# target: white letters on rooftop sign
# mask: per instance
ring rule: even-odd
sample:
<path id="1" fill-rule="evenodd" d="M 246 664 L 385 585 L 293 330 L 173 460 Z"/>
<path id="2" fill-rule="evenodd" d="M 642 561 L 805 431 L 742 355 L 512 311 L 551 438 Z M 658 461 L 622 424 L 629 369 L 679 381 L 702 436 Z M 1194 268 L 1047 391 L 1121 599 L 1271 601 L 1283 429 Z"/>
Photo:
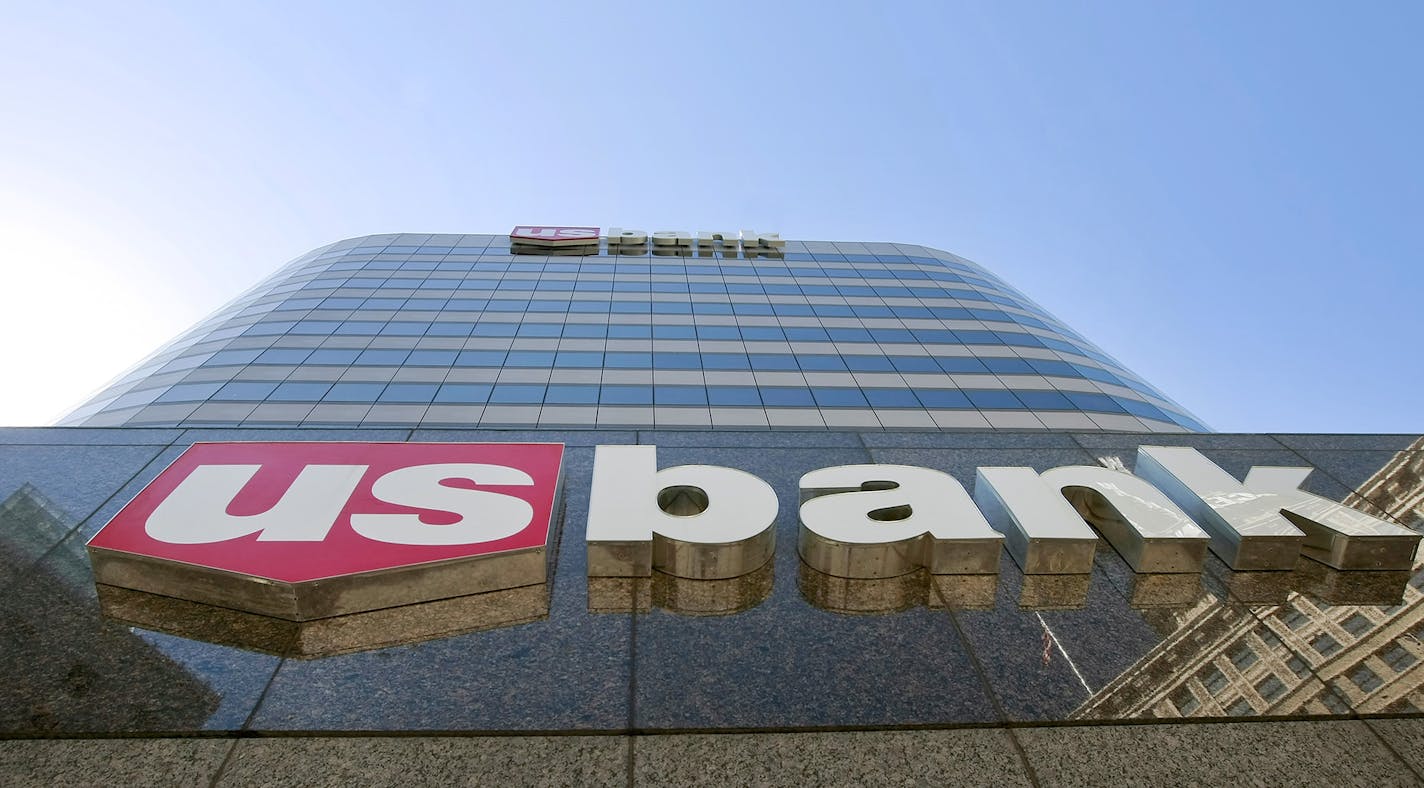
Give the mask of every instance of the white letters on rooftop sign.
<path id="1" fill-rule="evenodd" d="M 695 237 L 689 232 L 680 230 L 662 230 L 651 233 L 642 230 L 613 227 L 605 237 L 610 253 L 628 253 L 632 250 L 645 251 L 650 238 L 655 249 L 669 251 L 697 246 L 709 252 L 719 246 L 729 254 L 739 248 L 746 250 L 773 250 L 784 249 L 786 243 L 779 233 L 745 229 L 740 232 L 724 231 L 699 231 Z M 561 247 L 596 246 L 600 239 L 598 227 L 564 227 L 518 226 L 509 235 L 512 249 L 537 252 L 543 249 L 555 249 Z"/>

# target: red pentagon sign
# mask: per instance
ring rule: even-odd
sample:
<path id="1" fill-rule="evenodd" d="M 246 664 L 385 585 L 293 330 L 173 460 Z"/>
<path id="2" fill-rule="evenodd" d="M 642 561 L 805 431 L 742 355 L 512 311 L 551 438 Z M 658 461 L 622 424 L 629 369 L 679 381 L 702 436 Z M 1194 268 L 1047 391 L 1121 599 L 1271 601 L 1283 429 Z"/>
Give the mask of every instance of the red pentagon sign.
<path id="1" fill-rule="evenodd" d="M 87 543 L 97 582 L 292 619 L 303 620 L 544 582 L 545 560 L 561 479 L 563 444 L 257 443 L 195 443 L 143 490 Z"/>

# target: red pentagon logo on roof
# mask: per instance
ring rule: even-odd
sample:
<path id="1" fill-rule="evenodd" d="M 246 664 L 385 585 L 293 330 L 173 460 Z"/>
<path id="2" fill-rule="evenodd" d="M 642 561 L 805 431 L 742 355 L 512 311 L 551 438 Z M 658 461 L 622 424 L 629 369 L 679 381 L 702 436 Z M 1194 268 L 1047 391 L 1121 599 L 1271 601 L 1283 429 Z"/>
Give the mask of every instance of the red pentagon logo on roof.
<path id="1" fill-rule="evenodd" d="M 261 442 L 194 444 L 88 541 L 96 582 L 294 620 L 307 620 L 545 582 L 545 552 L 552 532 L 562 472 L 563 444 L 490 444 Z"/>
<path id="2" fill-rule="evenodd" d="M 515 244 L 554 248 L 566 246 L 584 246 L 598 243 L 600 236 L 600 227 L 557 227 L 535 226 L 517 226 L 510 233 L 510 241 Z"/>

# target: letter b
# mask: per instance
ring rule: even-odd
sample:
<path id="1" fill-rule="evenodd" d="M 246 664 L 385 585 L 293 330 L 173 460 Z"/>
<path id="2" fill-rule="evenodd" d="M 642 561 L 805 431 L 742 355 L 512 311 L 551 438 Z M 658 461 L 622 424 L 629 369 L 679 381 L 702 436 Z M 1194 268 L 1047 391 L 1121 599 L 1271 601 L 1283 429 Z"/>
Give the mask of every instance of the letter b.
<path id="1" fill-rule="evenodd" d="M 680 577 L 696 579 L 721 579 L 744 575 L 764 565 L 773 555 L 775 538 L 774 523 L 779 508 L 774 490 L 761 479 L 743 471 L 718 466 L 688 465 L 657 470 L 655 446 L 598 446 L 596 452 L 586 534 L 589 576 L 649 576 L 654 569 Z"/>

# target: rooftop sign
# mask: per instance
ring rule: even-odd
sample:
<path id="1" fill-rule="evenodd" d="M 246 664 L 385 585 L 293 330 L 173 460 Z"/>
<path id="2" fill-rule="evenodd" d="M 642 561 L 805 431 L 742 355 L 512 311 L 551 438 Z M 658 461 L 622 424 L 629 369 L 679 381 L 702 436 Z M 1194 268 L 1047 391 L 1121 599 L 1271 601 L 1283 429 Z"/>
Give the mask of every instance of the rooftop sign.
<path id="1" fill-rule="evenodd" d="M 646 231 L 611 227 L 606 236 L 601 236 L 599 227 L 517 226 L 509 233 L 511 248 L 517 253 L 538 253 L 543 251 L 597 246 L 605 238 L 610 253 L 641 253 L 651 243 L 655 250 L 667 251 L 696 248 L 702 251 L 710 251 L 720 248 L 725 252 L 754 250 L 765 251 L 782 249 L 786 245 L 779 233 L 762 232 L 746 229 L 739 231 L 700 231 L 695 234 L 679 230 Z"/>

